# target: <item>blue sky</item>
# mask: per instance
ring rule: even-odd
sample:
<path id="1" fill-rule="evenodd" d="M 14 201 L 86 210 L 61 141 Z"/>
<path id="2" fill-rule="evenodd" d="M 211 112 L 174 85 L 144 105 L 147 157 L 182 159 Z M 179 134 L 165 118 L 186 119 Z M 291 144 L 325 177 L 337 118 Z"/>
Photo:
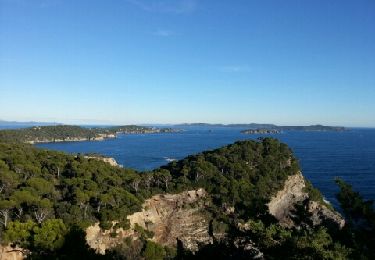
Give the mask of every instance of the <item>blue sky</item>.
<path id="1" fill-rule="evenodd" d="M 192 122 L 231 123 L 323 124 L 353 126 L 375 126 L 375 0 L 283 0 L 233 1 L 191 0 L 0 0 L 0 119 L 24 121 L 55 121 L 69 123 L 169 123 Z"/>

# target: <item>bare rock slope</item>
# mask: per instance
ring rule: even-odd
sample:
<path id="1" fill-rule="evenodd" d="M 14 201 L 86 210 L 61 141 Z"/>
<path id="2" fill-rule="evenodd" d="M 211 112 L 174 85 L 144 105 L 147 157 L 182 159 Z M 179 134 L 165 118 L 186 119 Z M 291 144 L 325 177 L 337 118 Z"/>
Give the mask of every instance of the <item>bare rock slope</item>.
<path id="1" fill-rule="evenodd" d="M 131 230 L 116 229 L 117 237 L 111 236 L 112 230 L 102 231 L 98 224 L 89 227 L 86 231 L 87 232 L 86 239 L 91 248 L 93 248 L 99 253 L 104 254 L 106 250 L 112 248 L 123 241 L 123 238 L 134 235 L 134 226 L 138 225 L 145 229 L 154 233 L 152 240 L 160 244 L 173 247 L 176 247 L 177 239 L 181 241 L 184 247 L 194 251 L 198 249 L 198 244 L 206 244 L 212 242 L 212 238 L 209 234 L 209 224 L 202 210 L 205 202 L 206 193 L 204 189 L 200 189 L 183 192 L 178 194 L 172 194 L 156 195 L 145 201 L 142 207 L 142 211 L 133 214 L 128 216 L 131 226 Z"/>
<path id="2" fill-rule="evenodd" d="M 156 195 L 145 201 L 141 211 L 128 216 L 131 226 L 128 230 L 119 229 L 102 231 L 98 224 L 91 226 L 86 230 L 87 234 L 86 239 L 91 248 L 94 248 L 98 253 L 105 254 L 106 250 L 114 247 L 118 244 L 122 242 L 125 237 L 130 237 L 137 240 L 137 234 L 135 230 L 136 224 L 146 230 L 151 231 L 154 235 L 152 239 L 155 242 L 167 246 L 176 247 L 177 240 L 181 241 L 184 247 L 194 252 L 198 249 L 199 245 L 205 245 L 213 242 L 213 238 L 209 233 L 209 223 L 204 210 L 206 203 L 208 203 L 208 195 L 204 189 L 198 189 L 175 194 L 162 194 Z M 272 198 L 268 205 L 269 211 L 279 222 L 283 226 L 288 227 L 299 226 L 295 222 L 295 212 L 297 204 L 303 204 L 305 211 L 309 213 L 309 221 L 314 225 L 330 222 L 341 228 L 345 223 L 342 217 L 323 203 L 310 200 L 309 195 L 304 189 L 306 185 L 304 177 L 299 173 L 288 177 L 283 188 Z M 255 246 L 250 246 L 251 249 L 260 257 L 261 253 L 255 250 Z M 114 231 L 117 235 L 113 236 Z"/>
<path id="3" fill-rule="evenodd" d="M 310 216 L 310 220 L 313 225 L 318 225 L 324 222 L 331 222 L 341 228 L 345 225 L 345 222 L 341 215 L 332 210 L 322 203 L 310 200 L 309 195 L 305 190 L 306 185 L 305 180 L 301 173 L 299 172 L 296 174 L 288 177 L 284 184 L 284 188 L 275 195 L 268 204 L 269 212 L 279 221 L 282 226 L 291 227 L 295 225 L 294 219 L 295 215 L 296 205 L 305 203 L 306 209 Z"/>
<path id="4" fill-rule="evenodd" d="M 14 248 L 8 245 L 4 246 L 3 247 L 0 243 L 0 260 L 20 260 L 24 259 L 27 254 L 27 250 L 25 250 L 21 248 L 18 247 Z"/>

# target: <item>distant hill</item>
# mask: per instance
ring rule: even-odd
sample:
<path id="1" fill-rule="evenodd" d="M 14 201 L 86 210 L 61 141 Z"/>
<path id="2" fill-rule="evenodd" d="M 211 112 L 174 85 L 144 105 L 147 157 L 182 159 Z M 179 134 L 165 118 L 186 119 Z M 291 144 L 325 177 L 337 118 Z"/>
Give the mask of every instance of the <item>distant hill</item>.
<path id="1" fill-rule="evenodd" d="M 197 126 L 217 127 L 232 127 L 251 128 L 265 128 L 270 129 L 268 128 L 273 128 L 277 127 L 276 125 L 272 124 L 259 124 L 255 123 L 243 124 L 219 124 L 201 123 L 181 123 L 183 124 L 178 124 L 174 126 L 184 127 Z"/>
<path id="2" fill-rule="evenodd" d="M 280 126 L 273 124 L 260 124 L 256 123 L 242 124 L 221 124 L 199 123 L 182 123 L 184 124 L 179 124 L 174 126 L 185 127 L 196 126 L 219 127 L 232 127 L 245 128 L 253 130 L 256 129 L 260 129 L 284 131 L 342 131 L 346 130 L 346 128 L 341 126 L 326 126 L 318 124 L 317 125 L 301 126 Z"/>
<path id="3" fill-rule="evenodd" d="M 315 125 L 312 125 L 308 126 L 281 126 L 277 128 L 283 130 L 289 131 L 287 130 L 298 131 L 345 131 L 346 129 L 345 127 L 339 126 L 331 126 Z"/>
<path id="4" fill-rule="evenodd" d="M 58 125 L 61 123 L 53 122 L 38 122 L 32 121 L 26 122 L 10 121 L 0 120 L 0 129 L 12 129 L 25 128 L 35 126 L 49 126 Z"/>

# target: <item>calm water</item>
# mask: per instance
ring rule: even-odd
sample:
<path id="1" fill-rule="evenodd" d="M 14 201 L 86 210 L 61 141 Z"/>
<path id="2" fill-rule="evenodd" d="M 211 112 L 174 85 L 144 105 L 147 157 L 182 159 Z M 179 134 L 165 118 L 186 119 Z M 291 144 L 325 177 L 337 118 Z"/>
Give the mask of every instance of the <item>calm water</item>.
<path id="1" fill-rule="evenodd" d="M 296 131 L 286 132 L 274 136 L 290 146 L 299 160 L 304 174 L 315 186 L 320 189 L 326 198 L 336 205 L 335 195 L 337 188 L 333 179 L 338 176 L 349 182 L 368 199 L 375 199 L 375 129 L 352 129 L 345 132 L 300 132 Z M 147 170 L 155 168 L 167 163 L 167 159 L 182 159 L 188 155 L 215 148 L 232 143 L 238 140 L 255 139 L 262 135 L 245 135 L 240 133 L 241 128 L 209 127 L 187 127 L 183 133 L 136 135 L 121 135 L 117 138 L 98 142 L 81 142 L 59 143 L 39 144 L 40 147 L 74 153 L 85 153 L 94 152 L 115 158 L 117 162 L 126 167 L 142 170 Z"/>

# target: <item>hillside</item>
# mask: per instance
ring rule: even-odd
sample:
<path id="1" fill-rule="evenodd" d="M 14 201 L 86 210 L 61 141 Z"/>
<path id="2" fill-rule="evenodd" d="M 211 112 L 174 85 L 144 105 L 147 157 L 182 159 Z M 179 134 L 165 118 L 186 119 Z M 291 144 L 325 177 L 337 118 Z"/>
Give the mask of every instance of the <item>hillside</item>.
<path id="1" fill-rule="evenodd" d="M 373 211 L 367 206 L 365 218 L 366 231 L 354 229 L 350 219 L 346 226 L 339 214 L 323 202 L 321 195 L 302 177 L 297 161 L 288 147 L 274 139 L 266 138 L 260 141 L 243 141 L 211 151 L 193 155 L 150 172 L 140 172 L 111 166 L 99 160 L 39 149 L 26 144 L 13 144 L 0 143 L 0 228 L 1 244 L 17 246 L 34 259 L 59 256 L 64 259 L 88 258 L 145 259 L 213 257 L 226 258 L 279 258 L 336 259 L 359 256 L 370 257 L 373 252 L 369 249 L 373 243 Z M 352 193 L 350 187 L 340 183 L 344 190 L 340 197 L 346 213 L 351 211 L 346 194 L 350 194 L 351 199 L 356 198 L 356 218 L 360 217 L 359 210 L 362 206 L 360 196 Z M 352 235 L 357 232 L 367 236 L 365 240 Z"/>

